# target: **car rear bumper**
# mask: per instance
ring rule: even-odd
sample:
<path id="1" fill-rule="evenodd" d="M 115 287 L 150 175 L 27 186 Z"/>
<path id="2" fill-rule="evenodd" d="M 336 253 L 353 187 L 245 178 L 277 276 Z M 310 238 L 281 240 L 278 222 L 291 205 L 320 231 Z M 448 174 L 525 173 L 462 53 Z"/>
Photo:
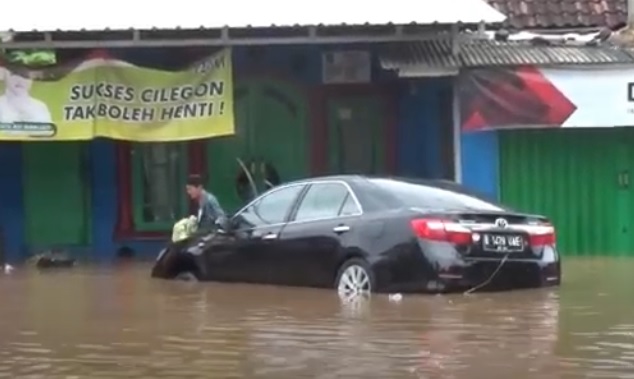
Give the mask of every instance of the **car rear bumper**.
<path id="1" fill-rule="evenodd" d="M 512 289 L 545 287 L 556 286 L 560 284 L 561 278 L 560 262 L 544 263 L 540 261 L 535 261 L 509 260 L 505 262 L 491 260 L 489 261 L 472 261 L 468 266 L 464 268 L 462 278 L 456 278 L 446 277 L 443 273 L 439 273 L 439 277 L 448 289 L 463 290 L 474 288 L 481 290 L 508 290 Z"/>
<path id="2" fill-rule="evenodd" d="M 500 291 L 527 288 L 550 287 L 559 285 L 561 281 L 561 270 L 559 260 L 548 263 L 538 260 L 518 260 L 509 259 L 505 261 L 492 259 L 485 259 L 458 260 L 455 265 L 449 265 L 437 270 L 434 278 L 426 278 L 407 283 L 391 283 L 388 292 L 425 293 L 439 293 L 462 292 L 476 288 L 477 291 Z"/>

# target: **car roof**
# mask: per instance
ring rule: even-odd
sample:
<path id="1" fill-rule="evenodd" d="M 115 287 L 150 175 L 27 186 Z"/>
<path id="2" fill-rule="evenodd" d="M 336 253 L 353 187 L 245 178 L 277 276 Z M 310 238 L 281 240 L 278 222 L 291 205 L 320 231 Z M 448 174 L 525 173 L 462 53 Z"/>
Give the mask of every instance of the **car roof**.
<path id="1" fill-rule="evenodd" d="M 407 183 L 441 189 L 478 198 L 482 200 L 491 202 L 504 206 L 489 198 L 483 194 L 465 187 L 459 183 L 450 180 L 442 179 L 426 179 L 405 177 L 393 176 L 381 176 L 359 175 L 351 174 L 353 175 L 337 175 L 317 176 L 280 184 L 282 186 L 293 184 L 308 184 L 323 181 L 341 181 L 347 183 L 357 190 L 363 191 L 368 189 L 367 185 L 371 185 L 371 180 L 375 179 L 390 180 L 398 182 Z"/>
<path id="2" fill-rule="evenodd" d="M 390 191 L 372 181 L 375 179 L 414 184 L 448 191 L 474 197 L 487 202 L 498 205 L 502 208 L 506 208 L 505 206 L 479 193 L 472 191 L 458 183 L 449 180 L 435 179 L 425 179 L 391 176 L 380 176 L 358 175 L 329 175 L 310 177 L 282 183 L 257 196 L 239 209 L 244 209 L 266 193 L 284 187 L 295 185 L 309 185 L 313 183 L 338 181 L 345 183 L 353 189 L 364 208 L 378 210 L 384 209 L 394 205 L 395 199 L 390 196 Z"/>
<path id="3" fill-rule="evenodd" d="M 360 175 L 329 175 L 325 176 L 320 176 L 305 178 L 279 184 L 279 186 L 285 186 L 295 184 L 308 184 L 316 182 L 327 181 L 340 181 L 348 183 L 357 182 L 363 179 L 364 177 Z"/>
<path id="4" fill-rule="evenodd" d="M 445 190 L 452 192 L 474 197 L 501 205 L 496 200 L 488 198 L 486 195 L 470 189 L 455 181 L 443 179 L 425 179 L 401 177 L 373 177 L 367 176 L 366 179 L 382 179 L 405 183 L 414 184 L 429 187 Z"/>
<path id="5" fill-rule="evenodd" d="M 355 182 L 353 183 L 362 184 L 367 181 L 373 179 L 378 179 L 391 180 L 440 188 L 460 190 L 465 190 L 465 188 L 458 183 L 449 180 L 427 179 L 410 178 L 393 176 L 375 176 L 352 174 L 346 175 L 329 175 L 306 178 L 284 183 L 279 185 L 301 184 L 325 181 L 342 181 L 348 183 Z"/>

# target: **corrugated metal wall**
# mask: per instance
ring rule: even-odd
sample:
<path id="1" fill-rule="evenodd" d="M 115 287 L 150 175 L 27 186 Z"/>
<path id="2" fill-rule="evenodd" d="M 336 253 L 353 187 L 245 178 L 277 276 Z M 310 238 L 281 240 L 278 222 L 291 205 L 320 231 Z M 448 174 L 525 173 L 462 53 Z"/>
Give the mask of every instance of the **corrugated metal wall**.
<path id="1" fill-rule="evenodd" d="M 619 175 L 634 166 L 634 154 L 629 147 L 633 147 L 634 135 L 630 129 L 577 129 L 505 131 L 500 133 L 500 195 L 502 201 L 522 211 L 543 214 L 551 218 L 557 228 L 560 251 L 566 255 L 634 255 L 634 191 L 629 184 L 624 186 Z"/>

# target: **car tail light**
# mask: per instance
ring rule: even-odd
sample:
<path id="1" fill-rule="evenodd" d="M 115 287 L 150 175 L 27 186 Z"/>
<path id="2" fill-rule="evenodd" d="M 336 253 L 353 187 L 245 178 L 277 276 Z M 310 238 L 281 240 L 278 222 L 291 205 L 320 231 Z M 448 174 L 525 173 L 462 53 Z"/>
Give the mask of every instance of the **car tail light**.
<path id="1" fill-rule="evenodd" d="M 466 245 L 472 243 L 472 235 L 471 231 L 458 223 L 446 220 L 438 219 L 415 219 L 411 221 L 411 226 L 417 237 L 428 240 L 448 242 L 459 245 Z"/>
<path id="2" fill-rule="evenodd" d="M 556 236 L 555 229 L 553 225 L 549 223 L 543 223 L 533 228 L 529 233 L 529 242 L 531 246 L 536 247 L 534 246 L 555 245 L 556 243 Z"/>

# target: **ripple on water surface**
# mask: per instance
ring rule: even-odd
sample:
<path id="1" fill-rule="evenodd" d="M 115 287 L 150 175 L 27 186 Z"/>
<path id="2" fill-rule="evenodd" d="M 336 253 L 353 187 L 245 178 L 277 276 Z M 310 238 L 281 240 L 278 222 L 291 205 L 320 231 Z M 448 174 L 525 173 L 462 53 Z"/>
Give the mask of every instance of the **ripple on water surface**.
<path id="1" fill-rule="evenodd" d="M 56 273 L 17 272 L 9 276 L 0 276 L 0 378 L 270 378 L 274 379 L 325 378 L 561 378 L 634 378 L 634 306 L 630 289 L 634 287 L 634 261 L 568 260 L 565 265 L 566 280 L 561 289 L 461 296 L 407 296 L 400 302 L 391 302 L 385 297 L 340 299 L 333 291 L 208 283 L 199 285 L 149 280 L 147 265 L 104 270 L 82 268 Z"/>

